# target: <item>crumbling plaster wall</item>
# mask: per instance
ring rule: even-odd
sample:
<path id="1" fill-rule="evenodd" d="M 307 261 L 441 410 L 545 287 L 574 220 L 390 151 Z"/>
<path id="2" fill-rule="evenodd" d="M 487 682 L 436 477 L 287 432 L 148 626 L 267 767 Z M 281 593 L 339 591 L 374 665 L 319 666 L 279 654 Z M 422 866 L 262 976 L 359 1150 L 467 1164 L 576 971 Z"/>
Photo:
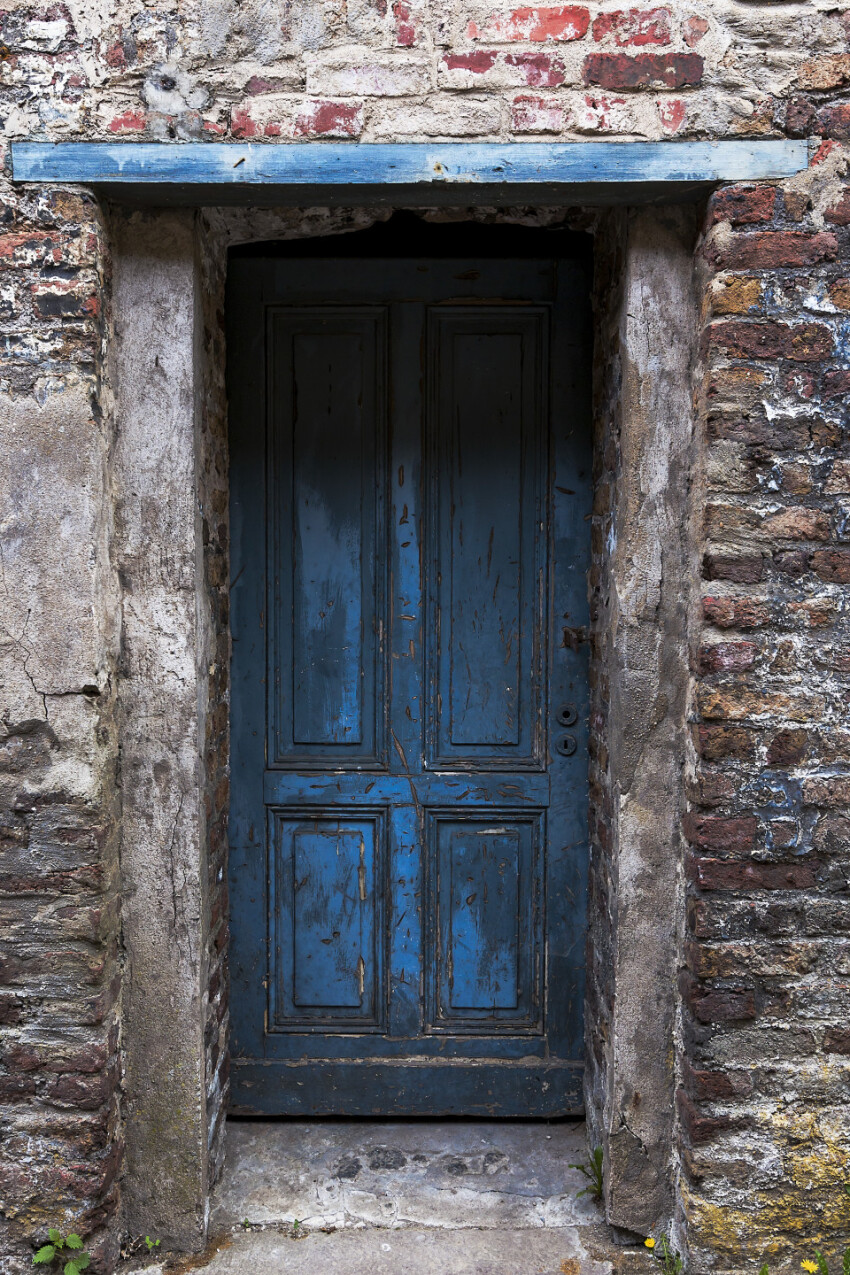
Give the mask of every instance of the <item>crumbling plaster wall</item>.
<path id="1" fill-rule="evenodd" d="M 697 329 L 693 286 L 694 208 L 614 212 L 603 220 L 597 238 L 596 440 L 591 607 L 593 637 L 591 761 L 591 851 L 587 1019 L 588 1059 L 586 1085 L 591 1141 L 604 1147 L 606 1211 L 611 1223 L 647 1234 L 666 1227 L 672 1214 L 676 1183 L 674 1116 L 677 960 L 681 945 L 683 904 L 681 820 L 684 808 L 683 775 L 687 746 L 689 620 L 696 568 L 691 497 L 695 456 L 690 388 Z"/>
<path id="2" fill-rule="evenodd" d="M 209 652 L 214 643 L 207 620 L 196 471 L 203 456 L 196 440 L 196 292 L 193 213 L 151 216 L 116 216 L 113 221 L 115 332 L 111 370 L 116 406 L 112 488 L 115 522 L 114 558 L 122 589 L 122 653 L 119 695 L 122 781 L 123 1019 L 126 1156 L 123 1224 L 132 1235 L 150 1232 L 190 1248 L 204 1237 L 208 1171 L 203 1030 L 208 935 L 206 777 L 204 769 Z"/>

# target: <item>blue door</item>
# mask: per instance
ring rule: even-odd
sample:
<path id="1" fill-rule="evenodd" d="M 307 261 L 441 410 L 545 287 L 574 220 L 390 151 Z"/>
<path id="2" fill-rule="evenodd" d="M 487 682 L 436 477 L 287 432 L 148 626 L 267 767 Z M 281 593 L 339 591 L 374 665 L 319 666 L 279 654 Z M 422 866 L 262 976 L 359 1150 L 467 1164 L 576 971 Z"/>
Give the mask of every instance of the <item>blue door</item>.
<path id="1" fill-rule="evenodd" d="M 520 260 L 235 258 L 231 263 L 228 301 L 232 516 L 232 769 L 231 846 L 233 1110 L 240 1113 L 282 1114 L 548 1116 L 581 1111 L 582 1001 L 587 853 L 587 578 L 590 512 L 588 286 L 585 262 L 571 256 Z"/>

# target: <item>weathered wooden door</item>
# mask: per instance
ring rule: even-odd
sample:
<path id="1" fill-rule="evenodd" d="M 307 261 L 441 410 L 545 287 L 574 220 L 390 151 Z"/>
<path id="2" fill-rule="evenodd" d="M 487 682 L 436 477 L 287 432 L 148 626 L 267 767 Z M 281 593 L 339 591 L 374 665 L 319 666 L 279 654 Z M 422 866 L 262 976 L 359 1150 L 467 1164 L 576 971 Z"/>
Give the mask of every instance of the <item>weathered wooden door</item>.
<path id="1" fill-rule="evenodd" d="M 579 260 L 236 260 L 231 263 L 228 304 L 232 509 L 232 795 L 231 824 L 233 1103 L 235 1111 L 285 1114 L 552 1115 L 580 1110 L 586 849 L 587 715 L 586 578 L 589 550 L 587 274 Z"/>

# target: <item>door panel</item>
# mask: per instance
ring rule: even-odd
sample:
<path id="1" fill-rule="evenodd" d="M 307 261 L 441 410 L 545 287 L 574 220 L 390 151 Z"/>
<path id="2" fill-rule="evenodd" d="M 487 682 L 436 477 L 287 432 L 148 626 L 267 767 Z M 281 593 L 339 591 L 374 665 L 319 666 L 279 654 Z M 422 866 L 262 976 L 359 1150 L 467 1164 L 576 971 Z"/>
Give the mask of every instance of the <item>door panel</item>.
<path id="1" fill-rule="evenodd" d="M 321 765 L 329 758 L 346 765 L 376 760 L 381 746 L 382 674 L 378 624 L 382 618 L 386 541 L 383 510 L 384 464 L 384 383 L 385 313 L 360 310 L 294 308 L 269 311 L 271 492 L 274 607 L 272 690 L 276 727 L 274 761 Z"/>
<path id="2" fill-rule="evenodd" d="M 546 456 L 543 447 L 546 312 L 483 306 L 430 311 L 428 328 L 432 375 L 430 435 L 435 448 L 432 464 L 435 504 L 429 520 L 434 533 L 430 578 L 436 595 L 428 637 L 437 667 L 427 684 L 435 688 L 433 764 L 470 767 L 540 765 L 542 653 L 546 538 L 538 533 L 545 506 Z"/>
<path id="3" fill-rule="evenodd" d="M 359 810 L 350 817 L 321 818 L 308 811 L 297 817 L 272 809 L 270 818 L 273 992 L 269 1031 L 292 1029 L 357 1030 L 382 1028 L 384 1003 L 382 940 L 384 832 L 381 815 L 363 817 Z"/>
<path id="4" fill-rule="evenodd" d="M 589 500 L 587 278 L 581 261 L 232 261 L 228 295 L 233 581 L 231 861 L 234 1109 L 243 1113 L 553 1115 L 581 1109 L 581 1010 L 586 862 L 587 684 L 586 627 Z"/>
<path id="5" fill-rule="evenodd" d="M 486 814 L 463 818 L 449 813 L 432 816 L 429 829 L 430 857 L 434 882 L 431 910 L 436 924 L 434 950 L 425 967 L 431 969 L 434 998 L 429 1030 L 460 1032 L 491 1033 L 498 1029 L 542 1031 L 542 883 L 540 869 L 540 818 L 518 818 L 515 814 L 498 823 Z"/>

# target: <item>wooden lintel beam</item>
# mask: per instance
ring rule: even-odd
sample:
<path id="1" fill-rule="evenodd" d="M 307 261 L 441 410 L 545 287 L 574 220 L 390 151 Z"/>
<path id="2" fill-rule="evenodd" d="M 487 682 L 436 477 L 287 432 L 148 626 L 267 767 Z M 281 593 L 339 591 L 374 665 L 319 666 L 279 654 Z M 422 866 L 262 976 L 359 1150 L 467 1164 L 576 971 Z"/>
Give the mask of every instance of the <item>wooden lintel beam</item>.
<path id="1" fill-rule="evenodd" d="M 13 179 L 17 182 L 62 182 L 114 188 L 171 187 L 244 188 L 247 198 L 251 188 L 271 186 L 322 188 L 385 187 L 432 188 L 494 186 L 598 187 L 628 185 L 657 187 L 667 183 L 678 188 L 709 183 L 787 178 L 808 167 L 808 143 L 794 140 L 737 140 L 712 142 L 467 143 L 343 144 L 198 143 L 18 142 L 12 144 Z"/>

